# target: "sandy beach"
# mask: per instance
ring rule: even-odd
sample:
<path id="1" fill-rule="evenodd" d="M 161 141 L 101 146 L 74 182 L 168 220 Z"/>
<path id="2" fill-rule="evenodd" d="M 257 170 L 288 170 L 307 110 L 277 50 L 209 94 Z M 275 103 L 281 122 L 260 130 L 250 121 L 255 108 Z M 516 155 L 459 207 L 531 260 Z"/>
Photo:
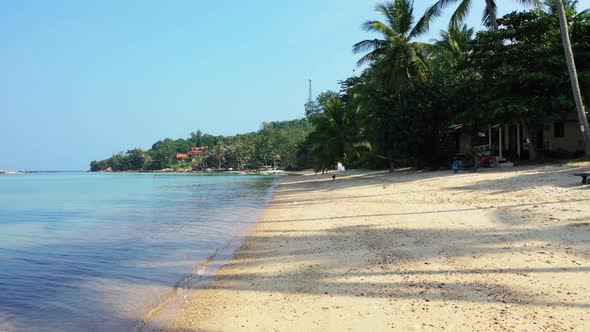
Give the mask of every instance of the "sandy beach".
<path id="1" fill-rule="evenodd" d="M 571 175 L 574 171 L 590 167 L 556 166 L 538 166 L 454 174 L 449 171 L 431 172 L 372 172 L 350 171 L 338 174 L 334 182 L 329 175 L 310 175 L 286 177 L 275 191 L 274 197 L 255 228 L 229 263 L 221 267 L 208 287 L 188 291 L 175 317 L 166 324 L 164 331 L 422 331 L 590 331 L 590 185 L 580 185 L 580 179 Z"/>

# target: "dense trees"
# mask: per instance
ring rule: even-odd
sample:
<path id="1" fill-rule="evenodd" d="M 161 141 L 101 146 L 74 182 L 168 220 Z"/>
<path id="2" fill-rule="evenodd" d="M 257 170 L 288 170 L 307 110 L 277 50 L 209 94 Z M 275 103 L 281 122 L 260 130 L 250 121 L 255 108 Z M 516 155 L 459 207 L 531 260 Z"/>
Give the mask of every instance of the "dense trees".
<path id="1" fill-rule="evenodd" d="M 362 123 L 361 118 L 362 116 L 360 107 L 351 102 L 347 103 L 341 98 L 335 96 L 323 102 L 323 112 L 310 118 L 314 130 L 307 138 L 303 144 L 303 150 L 313 165 L 316 171 L 331 168 L 334 162 L 345 162 L 350 163 L 359 160 L 361 150 L 363 146 L 363 129 L 358 126 Z"/>
<path id="2" fill-rule="evenodd" d="M 256 168 L 263 165 L 272 165 L 290 168 L 297 168 L 305 166 L 297 156 L 298 147 L 304 140 L 311 127 L 308 120 L 306 118 L 299 120 L 264 123 L 259 131 L 235 136 L 216 136 L 205 134 L 200 131 L 193 132 L 188 139 L 179 139 L 175 140 L 168 138 L 154 143 L 148 151 L 136 149 L 114 155 L 110 158 L 100 161 L 92 161 L 90 165 L 92 171 L 100 171 L 109 169 L 113 171 L 146 170 L 159 170 L 168 168 L 178 170 L 186 170 L 199 169 L 204 167 L 241 169 L 246 168 Z M 191 150 L 195 147 L 203 147 L 202 152 L 191 154 Z"/>
<path id="3" fill-rule="evenodd" d="M 377 7 L 380 20 L 365 21 L 363 29 L 379 37 L 354 44 L 353 52 L 363 54 L 359 61 L 365 68 L 360 75 L 340 81 L 340 91 L 327 91 L 305 104 L 305 117 L 299 120 L 264 123 L 258 132 L 228 137 L 208 135 L 198 131 L 185 140 L 166 139 L 155 143 L 149 151 L 130 150 L 105 160 L 91 162 L 92 170 L 160 169 L 164 168 L 191 169 L 203 164 L 216 167 L 255 167 L 279 163 L 286 168 L 312 167 L 322 171 L 342 161 L 346 166 L 383 168 L 404 165 L 435 168 L 448 165 L 458 143 L 449 130 L 457 124 L 475 128 L 492 124 L 520 124 L 529 134 L 543 128 L 547 116 L 566 118 L 576 107 L 571 91 L 567 65 L 563 52 L 555 2 L 547 0 L 545 8 L 511 13 L 494 20 L 495 10 L 488 17 L 491 29 L 474 33 L 473 29 L 459 23 L 469 10 L 471 1 L 437 1 L 419 19 L 414 17 L 413 0 L 395 0 Z M 590 12 L 575 10 L 576 2 L 567 0 L 566 13 L 584 103 L 590 103 Z M 428 30 L 431 21 L 447 6 L 460 2 L 452 24 L 430 43 L 418 41 Z M 176 154 L 185 154 L 193 147 L 207 147 L 204 153 L 178 159 Z M 539 1 L 519 1 L 524 4 L 538 5 Z M 530 134 L 530 145 L 535 146 L 535 135 Z M 495 9 L 494 1 L 487 1 Z M 529 156 L 534 159 L 534 148 Z"/>
<path id="4" fill-rule="evenodd" d="M 575 109 L 561 44 L 559 22 L 551 7 L 512 13 L 494 21 L 493 28 L 474 35 L 474 30 L 463 25 L 452 24 L 431 44 L 413 42 L 414 31 L 424 32 L 430 19 L 438 14 L 437 10 L 456 1 L 439 1 L 414 25 L 412 1 L 396 0 L 376 8 L 377 12 L 385 18 L 385 22 L 367 21 L 363 29 L 380 34 L 382 39 L 368 39 L 354 45 L 353 52 L 369 51 L 359 62 L 369 65 L 362 75 L 344 81 L 342 90 L 338 98 L 343 101 L 336 110 L 326 111 L 333 101 L 324 104 L 323 112 L 315 113 L 313 122 L 315 130 L 310 134 L 301 153 L 311 155 L 316 168 L 331 167 L 337 162 L 354 163 L 359 161 L 342 154 L 342 146 L 353 146 L 362 140 L 369 143 L 360 155 L 364 166 L 381 167 L 398 164 L 426 167 L 438 167 L 447 164 L 453 156 L 454 142 L 447 129 L 453 124 L 458 123 L 473 127 L 496 123 L 519 123 L 532 131 L 543 126 L 544 117 L 552 113 L 562 117 Z M 571 25 L 573 47 L 587 103 L 590 83 L 590 16 L 587 12 L 577 13 L 570 2 L 568 14 Z M 338 130 L 336 118 L 343 118 L 354 110 L 358 115 L 348 127 L 351 131 Z M 467 13 L 469 0 L 460 3 L 462 13 L 459 18 Z M 537 0 L 522 3 L 538 4 Z M 345 141 L 334 144 L 337 138 Z M 535 137 L 531 136 L 533 147 Z"/>

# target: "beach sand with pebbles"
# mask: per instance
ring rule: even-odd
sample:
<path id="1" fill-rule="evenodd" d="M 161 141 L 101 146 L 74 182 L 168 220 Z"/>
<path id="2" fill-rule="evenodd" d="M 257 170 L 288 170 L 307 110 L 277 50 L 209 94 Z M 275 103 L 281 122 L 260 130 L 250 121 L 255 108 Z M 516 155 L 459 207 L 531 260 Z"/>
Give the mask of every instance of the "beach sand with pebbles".
<path id="1" fill-rule="evenodd" d="M 273 199 L 257 225 L 230 262 L 218 269 L 209 286 L 187 292 L 174 318 L 166 323 L 164 331 L 382 331 L 386 330 L 419 331 L 590 331 L 590 185 L 582 185 L 572 172 L 590 167 L 544 166 L 482 171 L 453 175 L 450 171 L 430 172 L 373 172 L 349 171 L 338 174 L 334 182 L 329 175 L 287 176 L 276 190 Z"/>

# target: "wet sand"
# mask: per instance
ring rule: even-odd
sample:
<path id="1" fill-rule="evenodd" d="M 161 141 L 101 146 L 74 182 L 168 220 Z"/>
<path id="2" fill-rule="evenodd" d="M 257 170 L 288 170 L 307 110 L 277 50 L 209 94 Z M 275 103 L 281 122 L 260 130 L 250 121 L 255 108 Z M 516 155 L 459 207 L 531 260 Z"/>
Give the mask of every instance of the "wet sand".
<path id="1" fill-rule="evenodd" d="M 376 331 L 390 330 L 413 331 L 424 330 L 441 331 L 590 331 L 590 185 L 580 185 L 580 179 L 570 174 L 585 167 L 546 166 L 483 171 L 454 175 L 447 171 L 422 173 L 414 172 L 368 172 L 350 171 L 339 173 L 333 182 L 330 174 L 287 177 L 276 190 L 272 203 L 266 210 L 255 229 L 228 263 L 217 271 L 213 282 L 203 289 L 192 290 L 184 295 L 183 302 L 175 317 L 166 323 L 165 331 Z"/>

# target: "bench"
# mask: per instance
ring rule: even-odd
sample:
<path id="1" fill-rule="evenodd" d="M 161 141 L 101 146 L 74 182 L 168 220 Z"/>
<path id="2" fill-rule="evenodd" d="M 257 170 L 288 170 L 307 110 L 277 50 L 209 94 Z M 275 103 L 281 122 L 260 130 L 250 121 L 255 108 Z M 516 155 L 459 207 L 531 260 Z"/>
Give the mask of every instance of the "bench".
<path id="1" fill-rule="evenodd" d="M 586 171 L 588 172 L 579 172 L 574 174 L 574 176 L 581 176 L 582 178 L 582 184 L 585 184 L 590 183 L 590 181 L 587 181 L 587 177 L 590 177 L 590 171 Z"/>

